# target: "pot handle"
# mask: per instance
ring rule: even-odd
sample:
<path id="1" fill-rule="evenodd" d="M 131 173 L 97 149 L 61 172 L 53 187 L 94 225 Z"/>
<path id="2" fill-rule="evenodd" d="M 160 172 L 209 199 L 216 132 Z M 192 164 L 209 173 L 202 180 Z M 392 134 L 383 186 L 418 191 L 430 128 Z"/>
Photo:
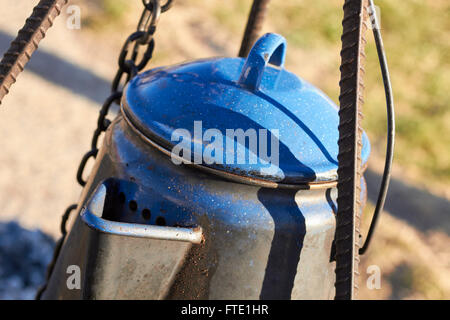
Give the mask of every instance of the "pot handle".
<path id="1" fill-rule="evenodd" d="M 258 90 L 266 65 L 270 63 L 281 68 L 284 66 L 286 47 L 287 44 L 285 38 L 280 35 L 273 33 L 267 33 L 260 38 L 259 38 L 252 48 L 246 60 L 238 81 L 238 84 L 250 90 Z"/>
<path id="2" fill-rule="evenodd" d="M 80 213 L 82 221 L 91 228 L 99 232 L 120 236 L 137 237 L 161 240 L 184 241 L 198 244 L 202 242 L 203 238 L 203 232 L 201 227 L 188 228 L 184 227 L 174 227 L 150 225 L 146 225 L 135 223 L 128 223 L 110 220 L 103 217 L 103 213 L 109 187 L 112 182 L 111 180 L 107 180 L 99 185 L 93 193 L 87 204 L 83 206 Z"/>

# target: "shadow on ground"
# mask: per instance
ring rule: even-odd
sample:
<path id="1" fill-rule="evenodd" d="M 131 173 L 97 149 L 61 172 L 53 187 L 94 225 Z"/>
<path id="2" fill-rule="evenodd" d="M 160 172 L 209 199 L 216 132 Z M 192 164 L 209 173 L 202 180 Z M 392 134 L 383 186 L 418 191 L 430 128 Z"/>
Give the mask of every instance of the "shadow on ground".
<path id="1" fill-rule="evenodd" d="M 418 230 L 423 232 L 436 231 L 440 231 L 450 235 L 450 221 L 449 217 L 450 211 L 450 201 L 432 194 L 425 190 L 409 185 L 398 179 L 392 177 L 384 209 L 394 216 L 406 222 Z M 378 190 L 381 180 L 381 176 L 371 170 L 367 170 L 365 174 L 367 182 L 369 200 L 375 203 L 378 195 Z"/>
<path id="2" fill-rule="evenodd" d="M 110 82 L 100 77 L 89 70 L 73 64 L 60 57 L 40 49 L 33 53 L 31 60 L 26 66 L 26 70 L 30 71 L 39 76 L 59 86 L 64 87 L 74 93 L 85 97 L 98 104 L 102 104 L 105 99 L 109 94 L 110 90 Z M 8 49 L 13 37 L 6 33 L 0 31 L 0 53 L 3 54 Z"/>

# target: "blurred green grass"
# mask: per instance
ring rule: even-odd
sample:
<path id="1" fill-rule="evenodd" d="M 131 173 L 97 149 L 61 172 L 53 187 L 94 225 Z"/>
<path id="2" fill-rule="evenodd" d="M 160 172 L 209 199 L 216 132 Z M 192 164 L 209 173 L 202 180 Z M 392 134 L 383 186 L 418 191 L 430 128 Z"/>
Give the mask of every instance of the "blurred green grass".
<path id="1" fill-rule="evenodd" d="M 106 26 L 114 24 L 118 27 L 122 26 L 127 12 L 132 4 L 129 0 L 93 0 L 82 3 L 88 6 L 89 14 L 82 14 L 82 22 L 83 26 L 93 30 L 100 31 Z"/>

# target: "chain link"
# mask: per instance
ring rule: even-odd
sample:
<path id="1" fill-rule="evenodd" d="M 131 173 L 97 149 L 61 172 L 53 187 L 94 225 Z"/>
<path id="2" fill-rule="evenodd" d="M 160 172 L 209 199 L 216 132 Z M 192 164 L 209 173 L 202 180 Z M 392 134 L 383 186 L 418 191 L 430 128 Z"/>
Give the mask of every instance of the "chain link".
<path id="1" fill-rule="evenodd" d="M 110 108 L 113 103 L 119 105 L 125 87 L 129 80 L 146 67 L 152 56 L 155 45 L 154 36 L 159 18 L 161 13 L 167 11 L 171 7 L 174 0 L 167 0 L 165 4 L 161 6 L 160 0 L 142 0 L 144 8 L 138 23 L 137 30 L 130 35 L 126 40 L 119 55 L 118 64 L 118 70 L 112 82 L 111 93 L 105 101 L 99 113 L 97 124 L 91 143 L 91 149 L 83 156 L 77 171 L 76 178 L 79 184 L 84 187 L 87 182 L 83 178 L 84 170 L 89 159 L 91 158 L 95 159 L 98 153 L 98 142 L 101 134 L 107 130 L 111 122 L 107 117 Z M 61 227 L 62 236 L 55 245 L 55 249 L 52 261 L 48 266 L 46 280 L 48 282 L 55 265 L 58 256 L 67 233 L 66 228 L 66 224 L 71 212 L 77 208 L 76 203 L 67 208 L 62 218 Z M 47 282 L 38 291 L 35 298 L 40 300 L 42 293 L 46 290 Z"/>
<path id="2" fill-rule="evenodd" d="M 85 186 L 86 182 L 83 178 L 84 169 L 89 159 L 93 158 L 95 159 L 98 153 L 98 139 L 102 132 L 106 131 L 111 122 L 106 117 L 110 108 L 113 103 L 120 104 L 120 100 L 122 96 L 123 90 L 128 81 L 144 68 L 152 57 L 153 51 L 155 46 L 154 35 L 161 12 L 167 11 L 174 0 L 169 0 L 162 7 L 159 0 L 143 0 L 144 9 L 137 26 L 137 30 L 130 35 L 126 40 L 119 55 L 118 62 L 118 70 L 112 82 L 111 94 L 106 100 L 101 109 L 96 129 L 92 140 L 91 149 L 83 157 L 77 171 L 77 180 L 81 186 Z"/>

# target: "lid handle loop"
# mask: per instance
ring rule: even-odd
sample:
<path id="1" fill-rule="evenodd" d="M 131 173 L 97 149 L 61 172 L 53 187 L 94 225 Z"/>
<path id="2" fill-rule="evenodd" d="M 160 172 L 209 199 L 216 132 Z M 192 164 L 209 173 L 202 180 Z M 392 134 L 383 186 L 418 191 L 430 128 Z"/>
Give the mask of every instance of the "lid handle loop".
<path id="1" fill-rule="evenodd" d="M 281 67 L 284 66 L 286 47 L 287 44 L 285 38 L 280 35 L 273 33 L 266 33 L 253 46 L 246 60 L 238 81 L 238 84 L 250 90 L 258 90 L 265 68 L 268 63 Z"/>

